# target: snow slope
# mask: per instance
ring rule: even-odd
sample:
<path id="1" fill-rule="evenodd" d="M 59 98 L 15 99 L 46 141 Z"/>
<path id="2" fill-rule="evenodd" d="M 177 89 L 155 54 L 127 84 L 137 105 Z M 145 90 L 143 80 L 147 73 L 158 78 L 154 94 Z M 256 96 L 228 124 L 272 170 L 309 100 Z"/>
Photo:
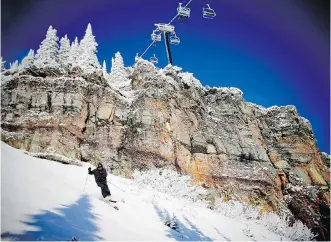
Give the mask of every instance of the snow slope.
<path id="1" fill-rule="evenodd" d="M 89 176 L 84 189 L 89 164 L 80 167 L 28 156 L 21 151 L 2 143 L 1 148 L 1 221 L 1 240 L 69 240 L 74 236 L 84 240 L 207 240 L 274 240 L 281 240 L 280 236 L 272 233 L 261 226 L 244 221 L 235 220 L 221 215 L 196 203 L 186 200 L 174 198 L 167 194 L 159 192 L 153 189 L 141 188 L 132 180 L 109 175 L 108 180 L 113 199 L 117 199 L 120 210 L 116 210 L 101 200 L 101 194 L 92 176 Z M 173 216 L 177 218 L 178 232 L 164 225 L 164 220 Z"/>

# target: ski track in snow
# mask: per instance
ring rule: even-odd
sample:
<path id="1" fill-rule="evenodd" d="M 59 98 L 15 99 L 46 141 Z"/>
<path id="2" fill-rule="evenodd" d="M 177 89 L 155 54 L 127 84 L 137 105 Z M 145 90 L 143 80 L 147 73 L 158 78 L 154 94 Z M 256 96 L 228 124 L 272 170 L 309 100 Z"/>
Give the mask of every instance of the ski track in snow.
<path id="1" fill-rule="evenodd" d="M 120 210 L 116 210 L 101 200 L 101 193 L 94 180 L 93 176 L 87 176 L 87 168 L 92 165 L 86 163 L 81 167 L 70 165 L 66 165 L 56 162 L 29 156 L 22 151 L 13 148 L 2 142 L 1 153 L 1 171 L 2 195 L 1 200 L 2 240 L 69 240 L 74 236 L 83 240 L 176 240 L 180 241 L 195 240 L 203 241 L 220 240 L 224 241 L 241 240 L 275 240 L 280 241 L 281 237 L 260 226 L 246 221 L 240 221 L 229 218 L 195 203 L 182 199 L 178 199 L 152 189 L 144 189 L 138 188 L 134 181 L 111 175 L 108 175 L 108 181 L 112 196 Z M 163 224 L 163 219 L 176 215 L 178 231 L 173 230 Z M 84 189 L 86 178 L 88 178 Z"/>

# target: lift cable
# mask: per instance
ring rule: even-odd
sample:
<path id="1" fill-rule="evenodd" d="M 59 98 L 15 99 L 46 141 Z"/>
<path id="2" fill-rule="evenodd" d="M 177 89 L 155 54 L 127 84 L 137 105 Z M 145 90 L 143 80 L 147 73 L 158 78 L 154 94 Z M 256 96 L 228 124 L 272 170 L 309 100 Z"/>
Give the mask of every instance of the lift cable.
<path id="1" fill-rule="evenodd" d="M 152 42 L 143 53 L 144 54 L 140 55 L 141 59 L 142 57 L 150 48 L 154 43 L 156 41 L 152 41 Z M 176 15 L 168 24 L 169 26 L 178 16 L 178 12 Z M 190 0 L 184 7 L 185 8 L 194 0 Z"/>

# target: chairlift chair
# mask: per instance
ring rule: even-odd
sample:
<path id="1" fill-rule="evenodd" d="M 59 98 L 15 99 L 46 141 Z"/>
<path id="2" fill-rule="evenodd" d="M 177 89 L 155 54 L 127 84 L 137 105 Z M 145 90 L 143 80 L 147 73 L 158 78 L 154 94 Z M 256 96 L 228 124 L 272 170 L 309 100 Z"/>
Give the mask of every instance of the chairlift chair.
<path id="1" fill-rule="evenodd" d="M 177 9 L 178 16 L 183 17 L 190 17 L 190 8 L 184 7 L 182 7 L 182 3 L 179 3 L 179 7 Z"/>
<path id="2" fill-rule="evenodd" d="M 209 4 L 206 4 L 206 7 L 203 8 L 203 18 L 211 19 L 215 17 L 216 15 L 215 11 L 211 8 L 210 8 Z"/>
<path id="3" fill-rule="evenodd" d="M 155 43 L 161 41 L 161 33 L 159 31 L 155 30 L 154 29 L 152 35 L 151 33 L 151 38 Z"/>
<path id="4" fill-rule="evenodd" d="M 173 35 L 170 37 L 170 43 L 176 45 L 178 45 L 180 42 L 179 36 L 178 38 L 176 35 L 177 34 Z"/>
<path id="5" fill-rule="evenodd" d="M 174 26 L 169 24 L 155 24 L 156 27 L 157 25 L 157 30 L 161 32 L 168 32 L 173 33 L 174 31 Z"/>
<path id="6" fill-rule="evenodd" d="M 157 64 L 158 62 L 158 60 L 156 56 L 155 55 L 155 54 L 152 55 L 154 56 L 150 58 L 150 62 Z"/>

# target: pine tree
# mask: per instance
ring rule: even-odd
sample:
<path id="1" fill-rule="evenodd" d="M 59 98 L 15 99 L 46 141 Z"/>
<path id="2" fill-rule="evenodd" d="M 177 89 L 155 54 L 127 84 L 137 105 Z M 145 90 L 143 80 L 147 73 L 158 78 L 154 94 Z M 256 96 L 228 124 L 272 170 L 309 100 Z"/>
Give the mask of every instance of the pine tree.
<path id="1" fill-rule="evenodd" d="M 1 72 L 4 72 L 6 70 L 5 65 L 6 61 L 3 60 L 3 57 L 0 57 L 1 65 Z"/>
<path id="2" fill-rule="evenodd" d="M 120 53 L 121 52 L 117 52 L 116 54 L 115 52 L 115 58 L 112 58 L 111 75 L 114 78 L 119 77 L 123 78 L 127 78 L 128 76 L 128 74 L 124 66 L 123 58 L 122 57 Z"/>
<path id="3" fill-rule="evenodd" d="M 85 34 L 84 38 L 81 40 L 80 45 L 80 53 L 81 53 L 77 60 L 77 65 L 81 67 L 84 71 L 88 72 L 94 72 L 95 70 L 99 70 L 102 68 L 101 67 L 96 55 L 97 51 L 97 47 L 98 45 L 96 41 L 95 40 L 95 36 L 93 36 L 91 24 L 88 24 Z"/>
<path id="4" fill-rule="evenodd" d="M 15 62 L 11 63 L 10 64 L 10 70 L 9 68 L 10 72 L 10 73 L 14 74 L 14 73 L 18 72 L 19 68 L 19 64 L 17 59 Z"/>
<path id="5" fill-rule="evenodd" d="M 73 42 L 72 42 L 70 50 L 69 59 L 69 65 L 70 63 L 73 67 L 74 66 L 76 62 L 79 55 L 80 55 L 80 51 L 79 44 L 77 36 Z"/>
<path id="6" fill-rule="evenodd" d="M 115 54 L 115 58 L 112 58 L 112 61 L 111 72 L 108 76 L 108 81 L 109 85 L 114 86 L 115 86 L 118 88 L 125 88 L 129 87 L 131 82 L 129 78 L 129 73 L 124 65 L 123 59 L 119 51 Z"/>
<path id="7" fill-rule="evenodd" d="M 60 67 L 59 66 L 58 43 L 57 30 L 50 26 L 47 32 L 46 37 L 42 42 L 38 50 L 37 51 L 36 59 L 35 63 L 38 68 L 51 67 L 56 68 Z"/>
<path id="8" fill-rule="evenodd" d="M 34 50 L 30 49 L 30 50 L 27 56 L 24 57 L 21 63 L 20 69 L 27 69 L 34 65 L 35 60 L 34 57 Z"/>
<path id="9" fill-rule="evenodd" d="M 70 54 L 71 49 L 70 44 L 70 42 L 66 34 L 64 38 L 63 36 L 60 41 L 59 58 L 61 66 L 64 68 L 68 67 Z"/>
<path id="10" fill-rule="evenodd" d="M 102 69 L 104 77 L 106 77 L 108 75 L 107 70 L 106 62 L 104 59 L 103 64 L 103 68 Z"/>

